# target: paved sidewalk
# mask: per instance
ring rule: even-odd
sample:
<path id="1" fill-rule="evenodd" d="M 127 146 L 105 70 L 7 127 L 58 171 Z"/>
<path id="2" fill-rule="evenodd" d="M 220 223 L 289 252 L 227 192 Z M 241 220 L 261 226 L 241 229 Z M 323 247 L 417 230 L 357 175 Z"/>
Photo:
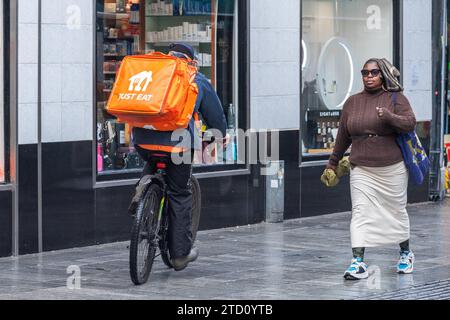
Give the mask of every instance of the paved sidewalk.
<path id="1" fill-rule="evenodd" d="M 370 279 L 357 282 L 346 282 L 342 276 L 351 259 L 349 226 L 351 214 L 345 213 L 288 221 L 282 224 L 261 224 L 243 227 L 200 232 L 198 236 L 199 259 L 186 270 L 178 273 L 165 268 L 159 257 L 155 263 L 150 282 L 136 288 L 129 279 L 127 242 L 11 258 L 0 259 L 0 299 L 249 299 L 253 300 L 276 299 L 350 299 L 371 298 L 375 299 L 418 298 L 449 298 L 450 274 L 450 198 L 443 203 L 414 205 L 409 207 L 412 231 L 411 244 L 416 256 L 415 272 L 411 275 L 397 275 L 394 270 L 398 257 L 398 249 L 395 245 L 387 248 L 367 249 L 366 260 L 374 273 Z M 81 290 L 72 290 L 67 287 L 67 268 L 73 264 L 81 269 Z"/>

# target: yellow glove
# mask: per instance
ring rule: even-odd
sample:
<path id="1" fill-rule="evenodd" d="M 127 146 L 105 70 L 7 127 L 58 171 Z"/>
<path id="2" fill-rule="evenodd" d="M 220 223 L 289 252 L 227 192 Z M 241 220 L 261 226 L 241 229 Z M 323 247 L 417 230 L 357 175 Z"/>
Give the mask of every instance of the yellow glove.
<path id="1" fill-rule="evenodd" d="M 325 169 L 325 170 L 322 176 L 321 175 L 321 180 L 324 185 L 328 187 L 332 187 L 336 186 L 339 182 L 339 179 L 334 170 L 330 169 Z"/>
<path id="2" fill-rule="evenodd" d="M 340 161 L 336 170 L 336 175 L 337 173 L 338 178 L 340 178 L 344 176 L 349 174 L 351 169 L 350 161 L 349 160 L 349 156 L 345 157 Z"/>

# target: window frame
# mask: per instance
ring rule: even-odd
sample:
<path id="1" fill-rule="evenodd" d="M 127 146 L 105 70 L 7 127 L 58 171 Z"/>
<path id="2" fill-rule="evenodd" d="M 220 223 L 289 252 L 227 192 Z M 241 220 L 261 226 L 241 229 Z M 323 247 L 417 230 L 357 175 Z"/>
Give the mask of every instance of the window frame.
<path id="1" fill-rule="evenodd" d="M 402 34 L 403 28 L 403 3 L 399 0 L 392 0 L 393 16 L 393 47 L 392 45 L 393 53 L 393 62 L 399 69 L 401 73 L 403 69 L 402 51 L 403 47 L 403 38 Z M 303 141 L 302 129 L 300 126 L 299 133 L 299 167 L 311 167 L 315 166 L 326 165 L 331 154 L 307 155 L 303 153 L 302 145 Z M 301 1 L 300 10 L 300 54 L 299 65 L 302 65 L 303 61 L 303 52 L 302 48 L 303 34 L 303 1 Z M 300 125 L 304 123 L 304 118 L 302 110 L 303 106 L 302 88 L 303 78 L 303 71 L 301 67 L 300 70 Z M 399 82 L 403 83 L 402 77 Z"/>
<path id="2" fill-rule="evenodd" d="M 235 85 L 236 90 L 235 92 L 237 104 L 238 116 L 238 127 L 244 130 L 249 130 L 250 108 L 250 94 L 249 90 L 250 86 L 250 56 L 249 52 L 250 36 L 249 0 L 237 0 L 236 25 L 238 29 L 236 40 L 237 44 L 234 49 L 239 65 L 233 66 L 235 73 L 234 78 L 237 82 Z M 129 185 L 133 184 L 139 179 L 142 169 L 136 169 L 99 174 L 97 170 L 97 101 L 96 92 L 97 76 L 96 72 L 97 64 L 97 44 L 96 19 L 97 17 L 96 6 L 94 6 L 93 19 L 93 52 L 92 50 L 94 64 L 93 65 L 93 117 L 92 130 L 93 134 L 92 151 L 93 179 L 94 188 L 100 188 L 112 186 Z M 211 165 L 193 166 L 194 175 L 198 178 L 204 178 L 239 175 L 250 174 L 250 164 L 219 164 L 217 165 Z M 247 152 L 247 145 L 244 152 Z"/>
<path id="3" fill-rule="evenodd" d="M 17 0 L 13 0 L 8 2 L 3 2 L 3 6 L 0 8 L 3 22 L 2 27 L 2 38 L 3 44 L 2 59 L 1 72 L 3 91 L 3 125 L 4 135 L 3 139 L 4 145 L 4 171 L 5 178 L 3 182 L 0 182 L 0 191 L 14 191 L 17 183 L 18 171 L 18 148 L 17 144 L 18 140 L 17 104 L 18 90 L 17 82 L 18 66 L 18 54 L 17 50 L 18 36 L 18 5 Z M 14 201 L 17 201 L 17 192 L 15 192 Z"/>
<path id="4" fill-rule="evenodd" d="M 0 155 L 3 155 L 3 159 L 0 158 L 0 164 L 3 163 L 3 168 L 0 166 L 0 170 L 3 170 L 4 180 L 0 180 L 0 185 L 5 185 L 8 181 L 6 165 L 7 151 L 6 142 L 8 138 L 7 134 L 9 130 L 8 130 L 7 126 L 6 117 L 6 104 L 5 102 L 6 92 L 4 84 L 5 84 L 5 63 L 6 49 L 5 32 L 6 28 L 5 22 L 4 5 L 3 0 L 0 4 L 0 40 L 2 49 L 0 60 L 0 89 L 1 91 L 0 96 L 2 107 L 1 105 L 2 110 L 0 110 L 2 117 L 0 120 L 1 124 L 2 132 L 0 136 L 2 141 L 0 141 Z"/>

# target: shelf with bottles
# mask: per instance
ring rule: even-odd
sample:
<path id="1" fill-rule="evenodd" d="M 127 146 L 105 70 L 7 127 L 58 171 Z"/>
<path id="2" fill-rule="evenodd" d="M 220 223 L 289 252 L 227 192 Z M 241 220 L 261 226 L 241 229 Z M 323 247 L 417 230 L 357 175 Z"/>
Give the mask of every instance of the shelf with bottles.
<path id="1" fill-rule="evenodd" d="M 229 104 L 225 109 L 228 127 L 227 128 L 227 133 L 229 136 L 229 144 L 225 149 L 221 143 L 218 143 L 213 135 L 213 132 L 208 130 L 205 123 L 200 116 L 200 122 L 202 142 L 202 152 L 197 153 L 195 159 L 194 164 L 201 166 L 202 165 L 213 165 L 236 164 L 238 159 L 238 148 L 237 125 L 237 115 L 235 106 L 233 104 Z"/>
<path id="2" fill-rule="evenodd" d="M 158 0 L 146 0 L 146 6 L 145 14 L 149 16 L 210 16 L 213 9 L 213 0 L 164 0 L 166 1 Z"/>
<path id="3" fill-rule="evenodd" d="M 127 170 L 134 170 L 143 168 L 144 164 L 143 160 L 139 156 L 136 151 L 131 140 L 131 128 L 128 124 L 118 123 L 116 120 L 110 119 L 102 123 L 97 123 L 97 170 L 100 175 L 107 174 L 113 172 L 124 172 Z"/>
<path id="4" fill-rule="evenodd" d="M 205 135 L 202 144 L 202 151 L 199 150 L 195 152 L 194 161 L 194 166 L 217 165 L 228 165 L 237 163 L 237 137 L 234 135 L 230 135 L 229 145 L 224 149 L 223 144 L 215 141 L 210 141 L 210 138 Z"/>
<path id="5" fill-rule="evenodd" d="M 122 0 L 114 0 L 116 1 L 105 0 L 104 3 L 103 11 L 97 11 L 97 17 L 100 17 L 108 19 L 128 19 L 132 22 L 139 22 L 140 6 L 139 0 L 134 1 Z"/>
<path id="6" fill-rule="evenodd" d="M 307 126 L 308 130 L 307 135 L 304 140 L 308 153 L 313 154 L 331 153 L 335 145 L 340 122 L 341 111 L 337 110 L 333 111 L 313 111 L 307 110 Z"/>
<path id="7" fill-rule="evenodd" d="M 121 40 L 126 41 L 134 41 L 136 40 L 135 37 L 131 36 L 123 36 L 121 37 L 104 37 L 103 39 L 106 41 L 117 41 Z"/>
<path id="8" fill-rule="evenodd" d="M 107 61 L 104 61 L 103 64 L 103 74 L 108 75 L 116 75 L 120 67 L 121 63 L 121 61 L 119 60 L 111 60 Z"/>
<path id="9" fill-rule="evenodd" d="M 192 23 L 187 21 L 181 21 L 176 23 L 153 26 L 148 22 L 145 38 L 147 43 L 159 43 L 163 45 L 176 41 L 181 41 L 190 45 L 198 47 L 204 44 L 211 44 L 212 40 L 212 28 L 210 22 L 196 22 Z"/>
<path id="10" fill-rule="evenodd" d="M 166 47 L 171 44 L 175 42 L 182 42 L 186 44 L 190 45 L 194 47 L 200 47 L 200 45 L 205 44 L 211 45 L 211 41 L 197 41 L 178 39 L 171 39 L 173 40 L 168 40 L 150 41 L 146 41 L 146 44 L 153 45 L 157 47 Z"/>
<path id="11" fill-rule="evenodd" d="M 111 43 L 103 43 L 103 56 L 106 57 L 125 57 L 125 56 L 133 54 L 134 49 L 132 43 L 128 41 L 127 41 L 122 40 Z"/>
<path id="12" fill-rule="evenodd" d="M 211 18 L 211 14 L 202 14 L 198 13 L 200 14 L 181 15 L 163 14 L 146 14 L 145 17 L 154 18 L 168 18 L 166 17 L 175 18 L 180 18 L 184 20 L 192 18 L 193 19 L 201 19 L 205 18 L 209 19 Z"/>
<path id="13" fill-rule="evenodd" d="M 126 13 L 108 12 L 97 12 L 97 18 L 101 18 L 109 20 L 116 20 L 129 19 L 130 15 L 131 14 Z"/>

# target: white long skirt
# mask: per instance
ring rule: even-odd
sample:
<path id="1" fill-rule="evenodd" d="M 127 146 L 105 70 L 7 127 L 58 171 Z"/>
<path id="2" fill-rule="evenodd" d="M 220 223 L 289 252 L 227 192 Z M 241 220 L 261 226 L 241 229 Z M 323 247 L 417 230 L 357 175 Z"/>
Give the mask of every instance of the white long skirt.
<path id="1" fill-rule="evenodd" d="M 375 247 L 393 244 L 400 244 L 410 238 L 410 226 L 409 217 L 406 209 L 407 201 L 408 171 L 403 161 L 395 165 L 384 167 L 360 167 L 358 166 L 351 170 L 350 180 L 352 205 L 351 240 L 353 248 L 362 247 Z"/>

